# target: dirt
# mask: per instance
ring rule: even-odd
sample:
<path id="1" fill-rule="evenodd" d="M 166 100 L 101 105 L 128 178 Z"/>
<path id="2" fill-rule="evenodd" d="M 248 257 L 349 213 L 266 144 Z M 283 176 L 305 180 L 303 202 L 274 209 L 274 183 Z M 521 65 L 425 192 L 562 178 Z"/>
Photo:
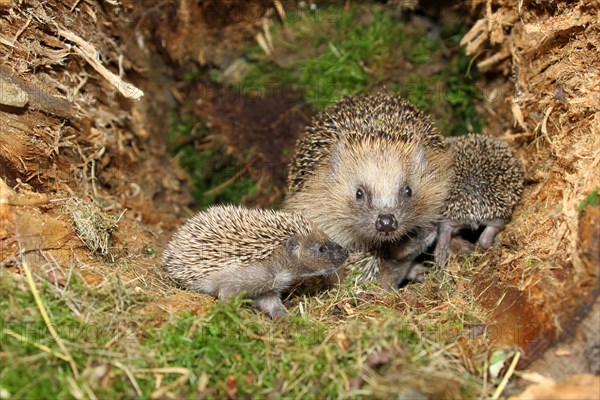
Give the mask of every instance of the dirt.
<path id="1" fill-rule="evenodd" d="M 260 95 L 248 94 L 220 86 L 199 84 L 188 97 L 196 104 L 195 113 L 203 118 L 211 127 L 211 132 L 217 132 L 237 153 L 241 149 L 240 164 L 248 166 L 255 180 L 263 185 L 257 189 L 258 195 L 254 196 L 252 202 L 264 206 L 276 204 L 283 199 L 288 164 L 296 141 L 314 113 L 299 91 L 285 86 L 270 88 Z M 266 189 L 269 184 L 273 185 L 272 189 Z M 199 93 L 201 97 L 194 102 Z"/>
<path id="2" fill-rule="evenodd" d="M 513 396 L 508 399 L 516 400 L 569 399 L 588 399 L 596 398 L 600 390 L 600 377 L 589 374 L 577 374 L 564 379 L 558 382 L 550 378 L 547 378 L 540 375 L 530 374 L 526 376 L 530 382 L 534 382 L 527 390 L 517 396 Z"/>

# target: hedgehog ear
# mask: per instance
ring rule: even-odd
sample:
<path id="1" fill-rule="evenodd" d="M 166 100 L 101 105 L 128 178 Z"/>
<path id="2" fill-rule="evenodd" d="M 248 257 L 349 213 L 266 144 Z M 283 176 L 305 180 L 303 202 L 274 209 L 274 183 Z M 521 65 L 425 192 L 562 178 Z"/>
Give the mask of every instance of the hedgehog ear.
<path id="1" fill-rule="evenodd" d="M 426 150 L 424 144 L 418 141 L 417 145 L 416 158 L 415 162 L 415 166 L 417 166 L 420 168 L 417 170 L 425 170 L 429 162 Z"/>
<path id="2" fill-rule="evenodd" d="M 330 161 L 332 175 L 336 175 L 338 173 L 341 162 L 341 145 L 338 144 L 338 145 L 334 147 L 331 157 L 331 163 Z"/>
<path id="3" fill-rule="evenodd" d="M 419 142 L 418 144 L 417 151 L 417 156 L 418 160 L 417 160 L 419 164 L 423 164 L 427 163 L 427 155 L 425 147 L 423 144 L 424 143 Z"/>
<path id="4" fill-rule="evenodd" d="M 286 241 L 285 246 L 286 250 L 289 255 L 294 257 L 298 259 L 301 257 L 301 246 L 300 241 L 298 235 L 293 235 Z"/>

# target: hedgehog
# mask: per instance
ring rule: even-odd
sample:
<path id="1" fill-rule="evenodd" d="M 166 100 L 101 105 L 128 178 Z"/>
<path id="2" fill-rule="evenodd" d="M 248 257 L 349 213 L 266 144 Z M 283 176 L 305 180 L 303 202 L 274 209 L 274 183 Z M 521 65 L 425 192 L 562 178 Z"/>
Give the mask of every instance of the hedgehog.
<path id="1" fill-rule="evenodd" d="M 446 138 L 453 156 L 454 179 L 439 227 L 438 239 L 434 254 L 437 265 L 444 265 L 449 253 L 452 236 L 463 229 L 477 230 L 484 228 L 478 239 L 479 246 L 485 250 L 491 247 L 497 234 L 511 217 L 513 209 L 520 199 L 523 190 L 524 168 L 521 162 L 506 142 L 491 136 L 482 134 L 468 134 L 463 136 Z"/>
<path id="2" fill-rule="evenodd" d="M 380 92 L 375 94 L 361 94 L 354 96 L 347 96 L 325 109 L 314 117 L 302 136 L 296 144 L 296 152 L 288 168 L 288 196 L 292 195 L 299 190 L 308 179 L 316 173 L 317 166 L 322 165 L 330 157 L 337 142 L 343 137 L 356 136 L 362 136 L 369 134 L 394 136 L 405 141 L 419 140 L 425 147 L 439 151 L 443 151 L 447 146 L 429 119 L 415 106 L 400 97 Z"/>
<path id="3" fill-rule="evenodd" d="M 361 95 L 345 98 L 317 115 L 298 142 L 296 153 L 289 168 L 288 181 L 288 194 L 284 202 L 284 210 L 299 212 L 336 242 L 352 251 L 367 251 L 376 259 L 381 259 L 382 246 L 386 243 L 401 247 L 421 236 L 420 230 L 433 230 L 444 207 L 452 179 L 451 155 L 447 150 L 447 145 L 427 117 L 411 104 L 394 95 L 379 93 L 372 95 Z M 373 260 L 361 276 L 366 279 L 373 279 L 378 273 L 379 263 Z"/>
<path id="4" fill-rule="evenodd" d="M 195 215 L 176 231 L 164 251 L 163 262 L 167 274 L 182 287 L 211 295 L 225 302 L 232 297 L 243 293 L 253 301 L 253 305 L 273 318 L 285 315 L 286 311 L 281 299 L 281 293 L 297 282 L 308 278 L 329 275 L 342 265 L 348 255 L 347 251 L 309 223 L 305 218 L 298 214 L 279 211 L 246 208 L 229 205 L 211 207 Z"/>

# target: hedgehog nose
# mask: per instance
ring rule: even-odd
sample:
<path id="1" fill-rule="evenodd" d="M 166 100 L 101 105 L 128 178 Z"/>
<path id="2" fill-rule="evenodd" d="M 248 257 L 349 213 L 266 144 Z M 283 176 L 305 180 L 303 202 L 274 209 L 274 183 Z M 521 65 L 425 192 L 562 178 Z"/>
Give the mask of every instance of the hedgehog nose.
<path id="1" fill-rule="evenodd" d="M 392 232 L 396 230 L 398 226 L 396 218 L 393 214 L 380 214 L 377 219 L 375 225 L 377 231 L 388 233 L 388 232 Z"/>

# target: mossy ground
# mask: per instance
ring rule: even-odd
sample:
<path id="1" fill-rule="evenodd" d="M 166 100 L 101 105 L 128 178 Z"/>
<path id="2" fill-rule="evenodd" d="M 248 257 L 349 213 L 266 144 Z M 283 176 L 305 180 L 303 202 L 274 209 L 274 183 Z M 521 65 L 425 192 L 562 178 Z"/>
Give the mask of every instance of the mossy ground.
<path id="1" fill-rule="evenodd" d="M 422 24 L 411 22 L 408 18 L 393 13 L 389 7 L 370 5 L 357 5 L 349 11 L 332 6 L 317 12 L 294 15 L 282 25 L 275 25 L 271 30 L 275 49 L 272 56 L 265 55 L 259 47 L 250 50 L 251 68 L 239 86 L 244 91 L 264 92 L 265 88 L 281 85 L 290 85 L 303 89 L 307 100 L 317 111 L 347 95 L 352 95 L 361 92 L 385 89 L 401 95 L 432 115 L 441 131 L 447 135 L 459 135 L 468 132 L 481 132 L 483 121 L 475 108 L 480 96 L 475 85 L 476 70 L 470 67 L 470 58 L 465 56 L 458 43 L 464 31 L 460 20 L 443 26 L 422 16 Z"/>
<path id="2" fill-rule="evenodd" d="M 169 150 L 171 154 L 188 174 L 193 194 L 199 208 L 204 208 L 215 203 L 227 203 L 240 204 L 244 196 L 251 195 L 257 186 L 248 173 L 238 174 L 242 167 L 238 163 L 238 158 L 226 153 L 224 142 L 205 140 L 208 132 L 206 126 L 200 121 L 194 121 L 192 115 L 173 112 L 170 117 L 170 130 L 168 138 Z M 231 184 L 223 185 L 227 182 Z"/>
<path id="3" fill-rule="evenodd" d="M 98 286 L 90 286 L 77 273 L 73 273 L 66 287 L 58 287 L 45 282 L 37 284 L 41 299 L 64 346 L 74 361 L 76 372 L 58 355 L 65 353 L 51 335 L 35 303 L 26 280 L 0 271 L 0 314 L 2 322 L 0 389 L 12 399 L 57 398 L 154 398 L 161 397 L 194 398 L 201 397 L 218 398 L 283 396 L 287 398 L 358 398 L 389 395 L 399 393 L 456 398 L 475 397 L 482 394 L 482 364 L 473 375 L 460 363 L 456 343 L 479 319 L 477 312 L 435 311 L 437 318 L 429 320 L 431 309 L 420 317 L 398 293 L 388 293 L 371 284 L 355 285 L 350 278 L 344 285 L 315 297 L 292 295 L 286 301 L 290 316 L 273 322 L 240 299 L 226 306 L 216 303 L 206 314 L 196 315 L 189 311 L 157 315 L 143 311 L 156 300 L 138 286 L 122 281 L 117 272 Z M 452 277 L 438 269 L 427 278 L 426 288 L 438 287 L 450 293 L 457 289 Z M 421 296 L 414 286 L 403 293 L 408 297 Z"/>

